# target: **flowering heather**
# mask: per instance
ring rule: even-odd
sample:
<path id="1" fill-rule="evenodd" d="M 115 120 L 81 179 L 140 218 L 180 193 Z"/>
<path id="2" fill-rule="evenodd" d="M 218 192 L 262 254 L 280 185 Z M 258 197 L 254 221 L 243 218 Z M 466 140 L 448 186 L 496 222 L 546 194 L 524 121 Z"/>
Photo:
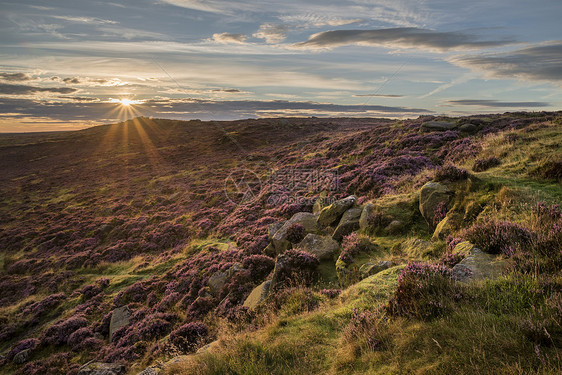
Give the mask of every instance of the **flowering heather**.
<path id="1" fill-rule="evenodd" d="M 450 252 L 452 252 L 456 246 L 457 245 L 460 243 L 464 241 L 464 239 L 460 237 L 447 236 L 447 237 L 445 240 L 447 246 L 447 250 Z"/>
<path id="2" fill-rule="evenodd" d="M 493 254 L 498 254 L 513 255 L 513 249 L 521 248 L 530 245 L 532 238 L 532 233 L 527 229 L 520 225 L 504 221 L 488 221 L 474 224 L 463 232 L 462 236 L 469 241 L 473 243 L 486 252 Z"/>
<path id="3" fill-rule="evenodd" d="M 501 164 L 501 160 L 495 157 L 488 157 L 490 158 L 482 159 L 477 159 L 474 163 L 472 167 L 472 170 L 476 172 L 481 172 L 497 166 Z"/>
<path id="4" fill-rule="evenodd" d="M 273 270 L 275 263 L 273 259 L 267 256 L 263 255 L 256 255 L 247 256 L 242 262 L 242 266 L 249 271 L 252 279 L 257 280 L 262 280 Z"/>
<path id="5" fill-rule="evenodd" d="M 425 263 L 410 263 L 401 273 L 398 279 L 397 287 L 395 293 L 386 306 L 387 312 L 392 315 L 396 315 L 427 320 L 442 316 L 446 311 L 445 301 L 447 296 L 454 295 L 453 290 L 454 286 L 451 276 L 451 269 L 443 265 L 432 265 Z"/>
<path id="6" fill-rule="evenodd" d="M 286 237 L 288 241 L 294 244 L 298 243 L 303 240 L 306 235 L 306 233 L 305 229 L 302 224 L 297 223 L 293 223 L 288 229 L 287 227 L 287 237 Z"/>
<path id="7" fill-rule="evenodd" d="M 462 254 L 458 254 L 446 253 L 448 254 L 444 254 L 439 260 L 438 263 L 439 265 L 443 265 L 449 268 L 452 268 L 466 257 Z"/>
<path id="8" fill-rule="evenodd" d="M 333 299 L 339 296 L 340 295 L 342 290 L 340 289 L 323 289 L 319 291 L 319 293 L 331 299 Z"/>
<path id="9" fill-rule="evenodd" d="M 315 256 L 303 251 L 294 249 L 289 249 L 279 256 L 275 267 L 274 276 L 272 283 L 275 287 L 290 285 L 296 282 L 303 282 L 308 285 L 314 278 L 319 262 Z"/>
<path id="10" fill-rule="evenodd" d="M 34 338 L 29 338 L 31 339 L 25 339 L 19 342 L 11 348 L 11 350 L 6 354 L 7 360 L 11 360 L 20 352 L 28 349 L 32 350 L 38 346 L 40 342 L 38 339 Z"/>
<path id="11" fill-rule="evenodd" d="M 202 340 L 207 337 L 208 333 L 208 329 L 203 323 L 199 322 L 192 322 L 183 325 L 173 331 L 170 335 L 168 339 L 169 343 L 179 350 L 184 353 L 188 353 L 194 351 L 195 349 Z"/>
<path id="12" fill-rule="evenodd" d="M 94 333 L 91 328 L 87 327 L 82 327 L 71 334 L 68 338 L 67 342 L 71 349 L 75 351 L 82 349 L 85 340 L 94 336 Z"/>
<path id="13" fill-rule="evenodd" d="M 50 327 L 43 333 L 41 341 L 43 345 L 51 345 L 60 346 L 68 343 L 68 340 L 71 334 L 75 332 L 81 328 L 86 327 L 89 325 L 88 321 L 82 316 L 74 316 L 64 320 L 59 321 Z"/>
<path id="14" fill-rule="evenodd" d="M 435 173 L 434 180 L 439 182 L 442 181 L 450 181 L 452 182 L 457 181 L 464 180 L 468 178 L 468 173 L 465 169 L 459 168 L 455 166 L 450 164 L 451 165 L 446 165 L 438 169 Z"/>
<path id="15" fill-rule="evenodd" d="M 355 307 L 352 312 L 352 316 L 350 321 L 346 327 L 344 333 L 348 340 L 353 343 L 363 345 L 370 351 L 375 351 L 381 349 L 383 343 L 381 339 L 379 323 L 381 318 L 375 313 L 367 310 L 361 311 Z"/>

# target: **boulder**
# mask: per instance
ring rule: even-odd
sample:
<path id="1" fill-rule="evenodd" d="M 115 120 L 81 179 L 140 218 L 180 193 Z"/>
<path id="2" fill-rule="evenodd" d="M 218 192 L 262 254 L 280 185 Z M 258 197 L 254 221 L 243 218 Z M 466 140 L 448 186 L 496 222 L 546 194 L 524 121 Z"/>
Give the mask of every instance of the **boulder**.
<path id="1" fill-rule="evenodd" d="M 405 227 L 401 220 L 394 220 L 390 222 L 390 224 L 386 227 L 385 228 L 385 232 L 391 235 L 395 235 L 399 234 L 403 232 Z"/>
<path id="2" fill-rule="evenodd" d="M 454 247 L 453 251 L 453 254 L 460 254 L 465 256 L 465 257 L 469 255 L 472 249 L 475 248 L 475 245 L 468 241 L 464 241 L 459 243 Z"/>
<path id="3" fill-rule="evenodd" d="M 243 304 L 244 307 L 248 307 L 249 309 L 253 309 L 261 303 L 267 296 L 270 288 L 271 280 L 267 280 L 252 290 L 250 294 L 246 299 Z"/>
<path id="4" fill-rule="evenodd" d="M 429 122 L 425 122 L 421 125 L 421 129 L 425 131 L 444 131 L 456 129 L 458 125 L 455 123 L 443 121 L 427 121 Z"/>
<path id="5" fill-rule="evenodd" d="M 417 258 L 422 258 L 432 251 L 433 246 L 431 242 L 415 238 L 413 238 L 403 242 L 401 245 L 401 251 L 410 257 Z"/>
<path id="6" fill-rule="evenodd" d="M 125 366 L 123 364 L 109 363 L 96 362 L 92 362 L 85 365 L 79 370 L 78 375 L 120 375 L 125 374 L 126 370 Z"/>
<path id="7" fill-rule="evenodd" d="M 325 193 L 322 193 L 318 199 L 315 202 L 312 209 L 313 214 L 319 214 L 322 210 L 323 209 L 333 203 L 334 199 L 335 198 L 329 197 L 327 197 Z"/>
<path id="8" fill-rule="evenodd" d="M 369 226 L 369 217 L 373 214 L 375 210 L 375 206 L 374 205 L 369 203 L 365 205 L 362 212 L 360 217 L 359 222 L 360 229 L 364 230 L 368 228 Z"/>
<path id="9" fill-rule="evenodd" d="M 485 253 L 473 245 L 467 257 L 453 267 L 452 272 L 453 278 L 462 282 L 468 282 L 472 280 L 480 280 L 496 278 L 501 275 L 502 272 L 506 265 L 506 261 L 502 260 L 497 260 L 493 255 Z"/>
<path id="10" fill-rule="evenodd" d="M 329 226 L 336 223 L 342 216 L 345 212 L 356 204 L 357 198 L 353 195 L 337 201 L 322 209 L 318 216 L 317 222 L 320 227 L 324 227 Z"/>
<path id="11" fill-rule="evenodd" d="M 420 195 L 419 208 L 422 215 L 430 226 L 435 225 L 435 216 L 436 210 L 440 204 L 449 204 L 454 194 L 448 187 L 440 183 L 434 182 L 428 182 L 421 188 Z"/>
<path id="12" fill-rule="evenodd" d="M 474 124 L 470 123 L 466 123 L 468 124 L 464 124 L 459 127 L 459 130 L 466 133 L 470 133 L 470 134 L 474 133 L 478 130 L 478 126 Z"/>
<path id="13" fill-rule="evenodd" d="M 29 349 L 25 349 L 16 354 L 13 358 L 13 362 L 16 364 L 20 365 L 28 361 L 31 353 L 31 350 Z"/>
<path id="14" fill-rule="evenodd" d="M 157 375 L 162 371 L 158 368 L 154 367 L 149 367 L 145 369 L 137 374 L 138 375 Z"/>
<path id="15" fill-rule="evenodd" d="M 443 240 L 455 230 L 459 229 L 459 226 L 463 219 L 463 215 L 456 213 L 449 213 L 437 226 L 432 237 L 432 240 Z"/>
<path id="16" fill-rule="evenodd" d="M 298 244 L 299 249 L 307 252 L 317 257 L 319 261 L 329 261 L 334 259 L 334 255 L 336 254 L 340 247 L 338 242 L 334 240 L 329 236 L 324 236 L 310 233 Z"/>
<path id="17" fill-rule="evenodd" d="M 216 340 L 212 342 L 203 346 L 196 351 L 196 354 L 202 354 L 210 351 L 219 346 L 219 340 Z"/>
<path id="18" fill-rule="evenodd" d="M 384 270 L 394 266 L 394 264 L 390 261 L 380 261 L 376 263 L 366 263 L 361 266 L 359 270 L 362 279 L 371 276 Z"/>
<path id="19" fill-rule="evenodd" d="M 361 216 L 363 209 L 362 207 L 355 207 L 346 211 L 343 215 L 332 236 L 333 240 L 340 241 L 344 238 L 343 237 L 359 229 L 359 220 Z"/>
<path id="20" fill-rule="evenodd" d="M 294 224 L 299 224 L 303 226 L 306 233 L 318 233 L 319 229 L 317 225 L 317 216 L 311 213 L 300 212 L 295 214 L 292 218 L 286 221 L 283 225 L 274 235 L 271 240 L 272 244 L 275 249 L 276 253 L 279 254 L 290 248 L 292 245 L 287 239 L 287 231 L 290 226 Z"/>
<path id="21" fill-rule="evenodd" d="M 113 310 L 110 322 L 109 335 L 110 342 L 114 333 L 119 329 L 130 324 L 130 320 L 131 314 L 127 306 L 123 306 Z"/>
<path id="22" fill-rule="evenodd" d="M 208 280 L 207 285 L 208 285 L 210 294 L 216 297 L 218 297 L 221 291 L 226 284 L 234 274 L 243 270 L 242 264 L 238 263 L 234 263 L 230 268 L 225 271 L 218 271 L 213 274 Z"/>
<path id="23" fill-rule="evenodd" d="M 277 222 L 273 223 L 268 226 L 268 237 L 270 241 L 271 241 L 276 232 L 282 227 L 285 222 L 283 221 L 279 222 Z"/>

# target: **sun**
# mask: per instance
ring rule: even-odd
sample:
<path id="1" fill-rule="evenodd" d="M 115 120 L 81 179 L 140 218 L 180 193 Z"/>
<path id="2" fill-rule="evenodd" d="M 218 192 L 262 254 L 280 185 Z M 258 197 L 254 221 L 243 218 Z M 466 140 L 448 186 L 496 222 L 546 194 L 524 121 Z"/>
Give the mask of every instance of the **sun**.
<path id="1" fill-rule="evenodd" d="M 124 99 L 120 99 L 120 101 L 121 105 L 122 105 L 126 107 L 130 106 L 132 103 L 133 102 L 129 99 L 123 98 Z"/>

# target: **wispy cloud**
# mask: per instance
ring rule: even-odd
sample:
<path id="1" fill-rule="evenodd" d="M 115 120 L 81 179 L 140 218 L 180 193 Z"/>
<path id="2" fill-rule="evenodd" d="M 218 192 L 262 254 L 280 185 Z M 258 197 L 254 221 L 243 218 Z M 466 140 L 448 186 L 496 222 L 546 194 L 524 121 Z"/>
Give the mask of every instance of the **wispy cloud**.
<path id="1" fill-rule="evenodd" d="M 409 28 L 394 28 L 370 30 L 337 30 L 318 33 L 313 35 L 305 42 L 292 45 L 297 48 L 317 49 L 324 48 L 331 48 L 348 45 L 361 45 L 378 46 L 394 48 L 409 48 L 428 49 L 436 51 L 443 51 L 459 49 L 476 49 L 488 47 L 496 47 L 514 43 L 514 41 L 504 40 L 493 40 L 483 41 L 473 35 L 466 34 L 459 32 L 440 32 L 432 30 L 408 27 Z"/>
<path id="2" fill-rule="evenodd" d="M 450 59 L 450 62 L 463 67 L 485 72 L 487 76 L 495 78 L 511 78 L 515 77 L 525 80 L 529 80 L 562 81 L 562 41 L 556 41 L 545 45 L 535 46 L 497 54 L 488 54 L 464 56 L 457 56 Z"/>
<path id="3" fill-rule="evenodd" d="M 0 79 L 11 82 L 18 82 L 31 80 L 33 77 L 26 73 L 20 73 L 22 72 L 18 73 L 0 73 Z"/>
<path id="4" fill-rule="evenodd" d="M 115 21 L 104 19 L 92 17 L 73 16 L 69 16 L 51 15 L 52 18 L 64 20 L 69 22 L 78 23 L 98 25 L 107 24 L 117 24 L 117 22 Z"/>
<path id="5" fill-rule="evenodd" d="M 400 98 L 404 97 L 404 95 L 390 94 L 357 94 L 352 96 L 357 97 L 374 97 L 393 98 Z"/>
<path id="6" fill-rule="evenodd" d="M 213 34 L 212 39 L 214 41 L 218 43 L 225 44 L 232 44 L 230 43 L 239 44 L 244 44 L 247 38 L 248 37 L 242 34 L 234 34 L 228 33 L 224 32 L 226 33 L 217 33 Z"/>
<path id="7" fill-rule="evenodd" d="M 37 93 L 42 92 L 56 93 L 65 94 L 69 94 L 77 91 L 77 89 L 65 87 L 58 88 L 50 87 L 43 87 L 24 85 L 17 85 L 0 83 L 0 94 L 13 95 L 28 95 Z"/>
<path id="8" fill-rule="evenodd" d="M 287 25 L 279 24 L 274 24 L 266 23 L 262 24 L 257 32 L 253 34 L 254 37 L 262 39 L 265 39 L 266 43 L 273 44 L 280 43 L 286 39 L 289 28 Z"/>
<path id="9" fill-rule="evenodd" d="M 542 102 L 512 102 L 493 100 L 481 100 L 465 99 L 460 100 L 449 100 L 445 102 L 451 105 L 474 106 L 497 108 L 495 107 L 504 108 L 514 107 L 521 108 L 529 108 L 546 107 L 550 106 L 550 103 Z"/>

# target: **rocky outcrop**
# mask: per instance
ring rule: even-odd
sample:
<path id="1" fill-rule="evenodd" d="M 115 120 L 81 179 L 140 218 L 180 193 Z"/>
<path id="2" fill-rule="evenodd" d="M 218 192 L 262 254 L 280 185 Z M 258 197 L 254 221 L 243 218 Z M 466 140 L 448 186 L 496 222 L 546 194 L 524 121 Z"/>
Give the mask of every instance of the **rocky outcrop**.
<path id="1" fill-rule="evenodd" d="M 448 187 L 440 183 L 434 182 L 428 182 L 421 188 L 420 195 L 419 208 L 422 215 L 430 226 L 434 226 L 436 221 L 436 210 L 441 204 L 448 205 L 454 194 Z"/>
<path id="2" fill-rule="evenodd" d="M 208 285 L 210 294 L 216 297 L 218 297 L 221 291 L 228 281 L 237 273 L 244 270 L 241 263 L 234 263 L 230 268 L 223 272 L 219 271 L 213 274 L 208 280 L 207 285 Z"/>
<path id="3" fill-rule="evenodd" d="M 13 362 L 20 365 L 28 361 L 31 354 L 31 349 L 25 349 L 16 354 L 13 359 Z"/>
<path id="4" fill-rule="evenodd" d="M 250 294 L 246 299 L 243 304 L 243 306 L 248 308 L 253 309 L 259 305 L 267 296 L 270 290 L 271 280 L 267 280 L 252 290 Z"/>
<path id="5" fill-rule="evenodd" d="M 273 223 L 268 226 L 268 237 L 270 241 L 271 241 L 276 232 L 283 226 L 285 222 L 283 221 L 279 222 L 277 222 Z"/>
<path id="6" fill-rule="evenodd" d="M 432 240 L 443 240 L 455 230 L 457 230 L 463 219 L 463 215 L 456 213 L 449 213 L 437 226 L 432 237 Z"/>
<path id="7" fill-rule="evenodd" d="M 478 131 L 478 126 L 474 124 L 470 123 L 466 123 L 468 124 L 464 124 L 459 127 L 459 130 L 466 133 L 472 134 Z"/>
<path id="8" fill-rule="evenodd" d="M 453 267 L 452 274 L 455 279 L 462 282 L 468 282 L 472 280 L 478 280 L 491 279 L 499 277 L 506 266 L 506 261 L 502 260 L 498 260 L 492 255 L 484 252 L 472 244 L 472 247 L 465 259 L 464 259 Z M 465 243 L 465 248 L 468 247 Z"/>
<path id="9" fill-rule="evenodd" d="M 394 266 L 393 262 L 389 261 L 380 261 L 376 263 L 366 263 L 361 266 L 359 270 L 362 279 L 363 279 L 378 273 L 384 270 Z"/>
<path id="10" fill-rule="evenodd" d="M 417 258 L 422 258 L 432 251 L 433 246 L 431 242 L 415 238 L 404 241 L 401 245 L 401 251 L 410 257 Z"/>
<path id="11" fill-rule="evenodd" d="M 119 329 L 130 324 L 130 320 L 131 314 L 127 306 L 123 306 L 113 310 L 110 322 L 109 335 L 110 342 L 114 333 Z"/>
<path id="12" fill-rule="evenodd" d="M 319 261 L 327 261 L 334 260 L 334 256 L 338 251 L 340 246 L 338 242 L 333 239 L 329 236 L 325 236 L 314 234 L 308 234 L 298 245 L 299 249 L 307 252 L 317 257 Z"/>
<path id="13" fill-rule="evenodd" d="M 287 230 L 294 224 L 299 224 L 303 226 L 306 233 L 317 233 L 320 231 L 317 222 L 317 216 L 311 213 L 302 212 L 294 214 L 292 218 L 286 221 L 283 225 L 273 236 L 271 242 L 278 255 L 292 246 L 291 242 L 287 238 Z"/>
<path id="14" fill-rule="evenodd" d="M 359 222 L 363 208 L 361 207 L 355 207 L 347 210 L 343 215 L 332 236 L 333 240 L 340 241 L 344 238 L 343 237 L 361 228 Z"/>
<path id="15" fill-rule="evenodd" d="M 442 131 L 453 130 L 457 128 L 459 126 L 455 123 L 443 121 L 430 121 L 423 123 L 421 126 L 421 130 L 426 131 Z"/>
<path id="16" fill-rule="evenodd" d="M 79 370 L 78 375 L 120 375 L 125 374 L 126 370 L 125 366 L 121 364 L 108 363 L 96 362 L 92 362 L 94 363 L 89 363 L 84 366 Z"/>
<path id="17" fill-rule="evenodd" d="M 370 217 L 374 214 L 375 210 L 375 205 L 374 205 L 370 203 L 365 205 L 361 214 L 359 221 L 359 225 L 361 230 L 365 230 L 369 228 L 369 217 Z"/>
<path id="18" fill-rule="evenodd" d="M 343 199 L 337 201 L 322 209 L 319 214 L 317 222 L 320 227 L 324 227 L 332 225 L 338 222 L 338 221 L 346 211 L 355 205 L 357 200 L 356 196 L 350 196 Z"/>
<path id="19" fill-rule="evenodd" d="M 158 375 L 161 371 L 159 368 L 155 367 L 149 367 L 145 369 L 137 374 L 138 375 Z"/>

